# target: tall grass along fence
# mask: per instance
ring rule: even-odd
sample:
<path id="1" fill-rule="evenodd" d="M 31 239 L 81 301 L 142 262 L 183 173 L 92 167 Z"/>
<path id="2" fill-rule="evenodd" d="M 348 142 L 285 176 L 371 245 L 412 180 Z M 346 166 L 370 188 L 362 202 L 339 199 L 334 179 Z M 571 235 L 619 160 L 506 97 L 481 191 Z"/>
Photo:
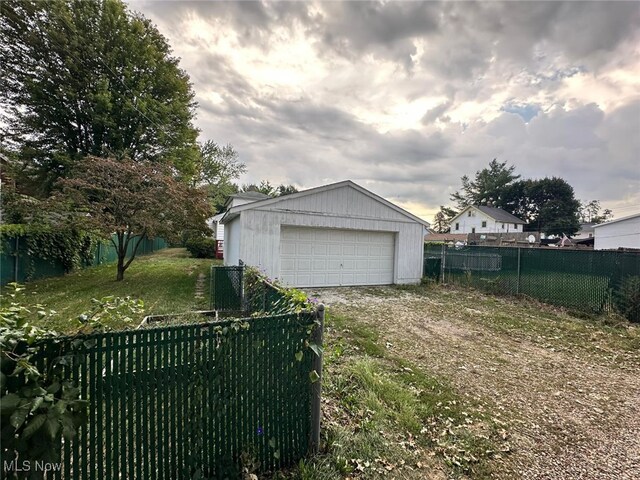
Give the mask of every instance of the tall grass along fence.
<path id="1" fill-rule="evenodd" d="M 636 322 L 640 321 L 640 254 L 629 252 L 567 250 L 502 247 L 488 247 L 468 246 L 459 248 L 442 245 L 425 245 L 424 276 L 450 283 L 471 286 L 491 293 L 511 295 L 525 295 L 551 304 L 591 313 L 615 311 Z"/>
<path id="2" fill-rule="evenodd" d="M 81 399 L 86 401 L 87 422 L 80 425 L 75 436 L 62 440 L 57 458 L 47 459 L 48 479 L 154 479 L 241 478 L 249 473 L 261 473 L 289 466 L 319 447 L 321 352 L 324 307 L 309 309 L 310 302 L 288 304 L 294 306 L 289 313 L 235 318 L 184 325 L 166 325 L 129 331 L 102 333 L 40 341 L 33 362 L 45 373 L 51 365 L 64 363 L 64 378 L 79 389 Z M 26 471 L 16 471 L 25 465 L 13 452 L 2 450 L 3 478 L 23 478 Z M 283 299 L 293 298 L 283 290 L 280 294 Z M 33 474 L 36 464 L 28 464 Z"/>
<path id="3" fill-rule="evenodd" d="M 56 259 L 44 258 L 30 254 L 27 248 L 27 242 L 24 236 L 11 236 L 3 235 L 0 253 L 0 285 L 3 286 L 10 282 L 22 283 L 41 278 L 63 275 L 68 272 L 62 262 Z M 91 261 L 86 263 L 84 267 L 94 266 L 117 261 L 117 250 L 111 242 L 100 242 L 95 247 Z M 139 246 L 136 255 L 146 255 L 167 247 L 167 242 L 162 238 L 144 238 Z M 132 237 L 127 250 L 127 257 L 131 256 L 137 237 Z"/>

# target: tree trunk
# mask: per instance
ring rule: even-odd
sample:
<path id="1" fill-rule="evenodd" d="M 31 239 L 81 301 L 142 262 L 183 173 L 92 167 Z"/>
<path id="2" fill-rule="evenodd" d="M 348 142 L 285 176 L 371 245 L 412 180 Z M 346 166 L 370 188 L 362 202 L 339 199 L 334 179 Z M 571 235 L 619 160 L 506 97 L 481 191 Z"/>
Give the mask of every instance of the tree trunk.
<path id="1" fill-rule="evenodd" d="M 127 249 L 131 235 L 130 230 L 129 232 L 118 234 L 118 247 L 117 249 L 118 253 L 117 276 L 116 281 L 121 281 L 124 277 L 124 273 L 134 259 L 136 255 L 139 246 L 145 237 L 146 231 L 143 231 L 139 236 L 138 240 L 134 244 L 130 259 L 125 262 Z M 125 234 L 126 236 L 126 242 L 125 239 Z"/>
<path id="2" fill-rule="evenodd" d="M 124 265 L 124 257 L 119 255 L 118 257 L 117 268 L 117 276 L 116 280 L 118 281 L 122 281 L 124 277 L 125 266 Z"/>

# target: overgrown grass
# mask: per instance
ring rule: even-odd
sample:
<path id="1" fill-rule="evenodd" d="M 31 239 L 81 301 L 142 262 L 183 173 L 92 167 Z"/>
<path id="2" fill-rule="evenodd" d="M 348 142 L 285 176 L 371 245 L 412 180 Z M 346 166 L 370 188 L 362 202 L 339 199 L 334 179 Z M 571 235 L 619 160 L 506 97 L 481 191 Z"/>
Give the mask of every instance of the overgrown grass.
<path id="1" fill-rule="evenodd" d="M 323 387 L 325 405 L 324 434 L 324 452 L 311 460 L 304 460 L 289 477 L 309 480 L 351 477 L 368 478 L 427 478 L 436 470 L 442 470 L 445 476 L 484 478 L 490 476 L 492 459 L 508 449 L 502 424 L 488 415 L 486 406 L 475 403 L 461 396 L 443 379 L 416 366 L 408 360 L 389 353 L 376 330 L 350 317 L 328 316 L 325 352 L 325 373 Z"/>
<path id="2" fill-rule="evenodd" d="M 100 298 L 111 295 L 124 297 L 129 296 L 142 299 L 145 304 L 144 315 L 171 313 L 179 313 L 191 310 L 208 308 L 209 276 L 210 266 L 218 260 L 190 258 L 185 249 L 173 248 L 159 251 L 153 254 L 136 258 L 127 270 L 123 281 L 116 282 L 116 264 L 103 265 L 89 268 L 60 277 L 37 280 L 26 285 L 26 297 L 31 304 L 39 303 L 59 313 L 41 326 L 63 332 L 76 329 L 75 319 L 83 312 L 89 309 L 92 298 Z M 206 276 L 204 284 L 204 299 L 194 299 L 197 278 L 200 273 Z M 115 329 L 123 328 L 125 325 L 110 325 Z"/>

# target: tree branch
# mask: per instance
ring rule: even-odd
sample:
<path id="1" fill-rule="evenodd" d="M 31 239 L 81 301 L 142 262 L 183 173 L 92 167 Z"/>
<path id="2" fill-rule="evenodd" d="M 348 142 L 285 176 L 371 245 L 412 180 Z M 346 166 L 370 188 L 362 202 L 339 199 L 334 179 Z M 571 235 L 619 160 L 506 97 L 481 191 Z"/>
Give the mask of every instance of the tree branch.
<path id="1" fill-rule="evenodd" d="M 141 242 L 145 237 L 146 233 L 145 229 L 141 234 L 136 243 L 135 244 L 132 254 L 130 258 L 124 266 L 122 270 L 126 270 L 130 264 L 134 259 L 137 252 L 137 250 Z"/>

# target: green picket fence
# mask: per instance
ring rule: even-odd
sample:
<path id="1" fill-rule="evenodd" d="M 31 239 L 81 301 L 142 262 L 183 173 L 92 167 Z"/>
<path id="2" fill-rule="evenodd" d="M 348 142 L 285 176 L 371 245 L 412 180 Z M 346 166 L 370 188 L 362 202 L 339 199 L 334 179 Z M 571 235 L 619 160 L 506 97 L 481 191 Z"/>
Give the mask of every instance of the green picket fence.
<path id="1" fill-rule="evenodd" d="M 42 345 L 38 363 L 42 368 L 61 356 L 68 355 L 68 378 L 79 386 L 82 398 L 88 400 L 88 422 L 81 426 L 77 435 L 62 445 L 60 470 L 48 474 L 48 479 L 144 479 L 241 478 L 241 464 L 251 462 L 261 472 L 278 469 L 293 464 L 308 453 L 313 442 L 312 389 L 316 388 L 309 375 L 314 366 L 313 351 L 304 347 L 317 314 L 312 311 L 303 313 L 100 334 L 65 339 Z"/>
<path id="2" fill-rule="evenodd" d="M 19 237 L 3 238 L 3 244 L 0 253 L 0 285 L 3 286 L 10 282 L 24 282 L 48 277 L 61 276 L 67 273 L 64 267 L 59 261 L 31 256 L 27 250 L 25 237 Z M 110 242 L 101 242 L 96 247 L 93 260 L 88 266 L 94 266 L 117 261 L 117 254 L 115 246 Z M 136 255 L 146 255 L 168 247 L 164 238 L 145 239 L 139 245 Z M 133 248 L 138 237 L 132 237 L 127 249 L 127 258 L 133 253 Z"/>
<path id="3" fill-rule="evenodd" d="M 425 245 L 424 275 L 450 283 L 471 286 L 491 293 L 511 295 L 525 295 L 550 304 L 593 313 L 608 311 L 618 311 L 634 321 L 640 321 L 640 311 L 630 298 L 640 282 L 640 254 L 631 252 L 599 251 L 476 246 L 454 247 L 443 245 Z"/>

